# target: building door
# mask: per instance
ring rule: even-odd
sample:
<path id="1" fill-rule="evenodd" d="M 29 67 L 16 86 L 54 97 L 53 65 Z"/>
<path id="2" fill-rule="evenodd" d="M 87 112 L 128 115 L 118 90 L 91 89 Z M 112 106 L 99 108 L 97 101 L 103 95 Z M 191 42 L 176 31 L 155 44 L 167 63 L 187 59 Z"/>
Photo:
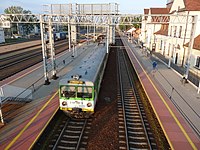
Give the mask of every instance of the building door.
<path id="1" fill-rule="evenodd" d="M 177 64 L 178 58 L 178 53 L 176 53 L 175 62 L 175 64 Z"/>

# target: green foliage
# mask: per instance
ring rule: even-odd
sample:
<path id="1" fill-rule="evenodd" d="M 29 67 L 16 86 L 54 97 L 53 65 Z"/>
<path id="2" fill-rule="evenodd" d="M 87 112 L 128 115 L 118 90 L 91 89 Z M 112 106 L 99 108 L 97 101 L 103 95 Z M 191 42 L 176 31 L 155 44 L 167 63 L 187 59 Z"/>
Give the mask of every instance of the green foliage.
<path id="1" fill-rule="evenodd" d="M 64 24 L 62 28 L 64 29 L 62 30 L 68 32 L 68 25 L 66 24 Z"/>
<path id="2" fill-rule="evenodd" d="M 11 35 L 14 34 L 18 34 L 19 32 L 19 27 L 21 27 L 23 31 L 24 34 L 27 35 L 31 33 L 31 29 L 32 31 L 34 27 L 34 24 L 28 23 L 18 23 L 16 24 L 12 23 L 11 26 L 11 33 L 12 31 Z M 4 13 L 9 14 L 31 14 L 31 11 L 29 10 L 24 10 L 22 7 L 18 6 L 11 6 L 7 8 L 4 11 Z"/>
<path id="3" fill-rule="evenodd" d="M 7 8 L 4 10 L 4 13 L 9 14 L 22 14 L 23 12 L 23 8 L 19 6 L 11 6 Z"/>
<path id="4" fill-rule="evenodd" d="M 134 21 L 131 21 L 132 22 L 135 22 L 131 24 L 130 22 L 129 19 L 130 21 L 131 19 L 127 17 L 125 18 L 121 18 L 124 20 L 124 24 L 120 24 L 119 27 L 120 30 L 122 31 L 126 31 L 132 28 L 132 27 L 137 28 L 135 29 L 141 28 L 142 16 L 136 16 L 133 20 Z"/>
<path id="5" fill-rule="evenodd" d="M 142 16 L 138 16 L 140 17 L 135 17 L 134 20 L 135 24 L 134 22 L 133 25 L 137 30 L 137 28 L 141 28 Z"/>

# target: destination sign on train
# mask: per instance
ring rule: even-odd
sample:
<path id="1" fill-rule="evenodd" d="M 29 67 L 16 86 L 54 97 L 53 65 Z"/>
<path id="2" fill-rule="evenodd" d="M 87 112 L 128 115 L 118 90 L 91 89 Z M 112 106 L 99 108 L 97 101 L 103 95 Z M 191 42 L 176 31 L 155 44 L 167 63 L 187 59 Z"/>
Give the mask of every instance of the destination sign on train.
<path id="1" fill-rule="evenodd" d="M 71 80 L 69 81 L 68 82 L 68 83 L 75 84 L 84 84 L 86 82 L 79 80 Z"/>

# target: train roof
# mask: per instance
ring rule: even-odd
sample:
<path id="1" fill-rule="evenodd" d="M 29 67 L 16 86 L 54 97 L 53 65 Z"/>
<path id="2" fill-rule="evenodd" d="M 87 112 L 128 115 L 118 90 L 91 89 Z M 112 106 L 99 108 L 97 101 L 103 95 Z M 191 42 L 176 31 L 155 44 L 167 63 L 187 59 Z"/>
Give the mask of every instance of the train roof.
<path id="1" fill-rule="evenodd" d="M 68 80 L 72 79 L 72 76 L 77 75 L 81 76 L 80 80 L 87 81 L 89 81 L 94 82 L 98 73 L 102 63 L 105 57 L 106 53 L 106 46 L 99 45 L 101 46 L 95 46 L 93 51 L 85 56 L 78 64 L 77 66 L 76 66 L 63 77 L 63 79 L 68 79 Z M 62 84 L 62 81 L 60 81 L 60 84 Z"/>

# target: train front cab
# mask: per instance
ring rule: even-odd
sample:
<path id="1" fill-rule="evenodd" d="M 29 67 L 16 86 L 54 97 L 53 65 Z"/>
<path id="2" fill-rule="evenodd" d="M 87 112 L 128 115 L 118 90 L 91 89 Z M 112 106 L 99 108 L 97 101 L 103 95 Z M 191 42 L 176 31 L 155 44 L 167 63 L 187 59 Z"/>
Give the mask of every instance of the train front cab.
<path id="1" fill-rule="evenodd" d="M 76 113 L 87 112 L 94 113 L 94 103 L 95 93 L 94 86 L 92 82 L 87 82 L 79 81 L 79 80 L 75 82 L 70 81 L 68 84 L 61 84 L 59 88 L 60 105 L 60 109 L 67 113 Z"/>

